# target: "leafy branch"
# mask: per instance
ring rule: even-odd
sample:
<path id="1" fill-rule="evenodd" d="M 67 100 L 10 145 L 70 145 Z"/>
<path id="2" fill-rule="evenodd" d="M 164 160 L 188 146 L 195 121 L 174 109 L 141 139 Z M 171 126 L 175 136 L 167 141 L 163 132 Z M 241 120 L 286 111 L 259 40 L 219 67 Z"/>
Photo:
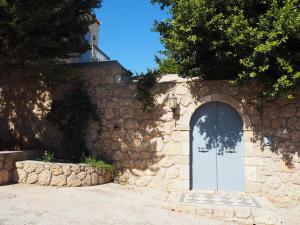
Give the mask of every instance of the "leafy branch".
<path id="1" fill-rule="evenodd" d="M 156 82 L 157 84 L 157 79 L 159 75 L 158 71 L 154 70 L 149 70 L 145 73 L 137 74 L 136 79 L 137 77 L 137 90 L 136 99 L 144 103 L 144 111 L 148 112 L 149 113 L 153 111 L 154 105 L 154 89 Z"/>

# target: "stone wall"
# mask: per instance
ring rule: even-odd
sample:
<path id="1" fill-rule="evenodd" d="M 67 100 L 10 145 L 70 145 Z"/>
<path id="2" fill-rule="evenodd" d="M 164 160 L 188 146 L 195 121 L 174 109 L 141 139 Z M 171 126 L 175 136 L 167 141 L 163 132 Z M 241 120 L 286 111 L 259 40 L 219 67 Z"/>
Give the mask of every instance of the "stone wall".
<path id="1" fill-rule="evenodd" d="M 152 113 L 145 113 L 141 102 L 135 100 L 136 87 L 134 82 L 124 86 L 116 84 L 116 74 L 95 68 L 87 72 L 83 72 L 90 95 L 97 106 L 97 111 L 102 119 L 101 124 L 97 123 L 91 124 L 86 138 L 89 148 L 93 153 L 115 161 L 118 171 L 117 182 L 176 191 L 189 190 L 190 186 L 190 119 L 197 108 L 206 103 L 216 101 L 227 103 L 237 110 L 243 119 L 244 127 L 244 146 L 245 190 L 248 194 L 258 196 L 265 196 L 275 203 L 282 205 L 290 205 L 300 202 L 300 95 L 296 92 L 294 100 L 287 100 L 282 98 L 272 99 L 261 99 L 257 94 L 260 90 L 259 85 L 253 83 L 247 86 L 239 87 L 232 86 L 228 81 L 210 81 L 188 80 L 179 78 L 175 75 L 164 76 L 156 87 L 155 108 Z M 174 114 L 168 106 L 168 98 L 173 92 L 178 99 L 178 109 Z M 273 140 L 269 143 L 263 141 Z"/>
<path id="2" fill-rule="evenodd" d="M 24 160 L 33 158 L 39 152 L 35 151 L 25 151 L 27 152 L 21 151 L 3 151 L 1 152 L 0 153 L 0 186 L 3 185 L 11 183 L 13 180 L 13 176 L 15 168 L 15 162 L 20 160 Z"/>
<path id="3" fill-rule="evenodd" d="M 296 93 L 294 100 L 287 100 L 282 98 L 268 99 L 259 98 L 257 94 L 261 88 L 255 83 L 240 87 L 233 86 L 226 80 L 208 81 L 191 80 L 179 78 L 175 75 L 169 75 L 162 77 L 155 89 L 155 107 L 152 113 L 143 112 L 143 104 L 135 99 L 136 85 L 134 81 L 126 85 L 117 84 L 118 78 L 126 72 L 122 66 L 116 62 L 107 62 L 78 65 L 78 70 L 84 79 L 84 83 L 102 121 L 91 121 L 86 138 L 87 147 L 93 154 L 115 162 L 117 169 L 116 182 L 176 191 L 190 190 L 190 120 L 196 109 L 209 102 L 218 101 L 229 104 L 240 114 L 244 124 L 244 161 L 246 194 L 258 196 L 265 196 L 275 203 L 282 205 L 288 205 L 299 203 L 300 197 L 300 92 Z M 49 148 L 60 140 L 59 132 L 47 124 L 44 119 L 48 112 L 51 101 L 57 94 L 45 91 L 40 93 L 39 98 L 35 98 L 27 92 L 25 100 L 17 101 L 25 93 L 19 90 L 11 102 L 8 94 L 9 86 L 2 92 L 2 99 L 9 107 L 3 104 L 0 113 L 0 123 L 6 125 L 0 129 L 1 137 L 12 137 L 11 140 L 16 140 L 29 147 L 42 146 Z M 178 99 L 178 108 L 174 114 L 168 106 L 168 98 L 173 92 Z M 34 98 L 30 103 L 28 108 L 25 101 Z M 58 90 L 67 90 L 58 86 Z M 27 107 L 26 111 L 20 106 Z"/>
<path id="4" fill-rule="evenodd" d="M 69 186 L 73 187 L 97 185 L 107 183 L 113 181 L 113 175 L 111 170 L 103 168 L 95 168 L 91 166 L 83 164 L 52 163 L 33 161 L 21 161 L 16 163 L 16 168 L 14 171 L 14 176 L 13 178 L 14 182 L 19 183 L 36 184 L 48 186 Z"/>
<path id="5" fill-rule="evenodd" d="M 51 85 L 38 77 L 25 76 L 20 70 L 10 74 L 0 74 L 0 151 L 7 149 L 14 150 L 39 149 L 43 150 L 52 149 L 61 149 L 62 133 L 45 119 L 51 110 L 51 106 L 54 100 L 60 100 L 72 87 L 72 83 L 63 83 L 59 81 Z M 98 70 L 107 75 L 111 80 L 113 74 L 119 74 L 126 73 L 125 69 L 116 61 L 103 62 L 80 64 L 74 64 L 74 67 L 83 72 L 93 75 L 93 71 Z"/>
<path id="6" fill-rule="evenodd" d="M 41 149 L 56 146 L 59 141 L 56 134 L 58 133 L 53 127 L 48 124 L 45 118 L 51 107 L 52 99 L 54 98 L 54 94 L 50 88 L 41 80 L 37 78 L 23 75 L 22 71 L 17 71 L 13 74 L 0 74 L 0 151 L 7 149 L 13 150 L 36 149 Z"/>

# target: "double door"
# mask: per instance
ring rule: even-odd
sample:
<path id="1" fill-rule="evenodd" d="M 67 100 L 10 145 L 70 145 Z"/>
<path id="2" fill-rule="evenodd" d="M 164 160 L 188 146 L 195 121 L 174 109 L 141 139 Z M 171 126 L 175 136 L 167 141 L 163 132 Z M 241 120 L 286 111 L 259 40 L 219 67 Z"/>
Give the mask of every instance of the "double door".
<path id="1" fill-rule="evenodd" d="M 191 122 L 191 173 L 192 182 L 191 180 L 192 189 L 222 191 L 244 191 L 244 176 L 243 153 L 243 123 L 240 116 L 237 111 L 227 104 L 219 102 L 211 102 L 200 107 L 193 116 Z"/>

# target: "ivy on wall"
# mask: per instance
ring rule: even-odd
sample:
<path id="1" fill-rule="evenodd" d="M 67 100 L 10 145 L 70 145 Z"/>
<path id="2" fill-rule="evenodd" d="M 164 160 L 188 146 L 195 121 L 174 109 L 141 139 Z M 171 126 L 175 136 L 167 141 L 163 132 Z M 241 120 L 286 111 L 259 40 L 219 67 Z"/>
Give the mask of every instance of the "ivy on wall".
<path id="1" fill-rule="evenodd" d="M 137 75 L 136 77 L 138 82 L 137 83 L 137 90 L 136 99 L 144 103 L 144 111 L 149 113 L 153 111 L 154 105 L 154 89 L 156 82 L 157 84 L 157 79 L 159 75 L 158 71 L 154 70 L 148 70 L 147 73 L 142 73 Z"/>
<path id="2" fill-rule="evenodd" d="M 85 137 L 88 124 L 91 119 L 97 119 L 95 107 L 92 103 L 90 97 L 80 81 L 77 79 L 70 91 L 65 94 L 62 99 L 54 100 L 52 104 L 51 110 L 47 116 L 47 120 L 61 131 L 63 135 L 62 143 L 62 149 L 56 152 L 55 156 L 59 158 L 73 162 L 79 162 L 82 156 L 88 154 L 85 143 L 84 137 Z"/>

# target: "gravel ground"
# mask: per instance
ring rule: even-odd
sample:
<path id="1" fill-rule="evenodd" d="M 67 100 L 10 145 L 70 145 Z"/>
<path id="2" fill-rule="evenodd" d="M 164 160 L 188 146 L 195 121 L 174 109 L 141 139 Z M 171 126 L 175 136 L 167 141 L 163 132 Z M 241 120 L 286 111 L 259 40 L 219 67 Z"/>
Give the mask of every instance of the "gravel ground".
<path id="1" fill-rule="evenodd" d="M 75 225 L 170 225 L 227 225 L 219 221 L 180 213 L 167 210 L 162 207 L 164 199 L 167 197 L 165 194 L 152 191 L 145 192 L 114 184 L 110 184 L 92 187 L 76 188 L 62 188 L 17 184 L 18 185 L 0 186 L 0 225 L 66 225 L 70 224 Z"/>

